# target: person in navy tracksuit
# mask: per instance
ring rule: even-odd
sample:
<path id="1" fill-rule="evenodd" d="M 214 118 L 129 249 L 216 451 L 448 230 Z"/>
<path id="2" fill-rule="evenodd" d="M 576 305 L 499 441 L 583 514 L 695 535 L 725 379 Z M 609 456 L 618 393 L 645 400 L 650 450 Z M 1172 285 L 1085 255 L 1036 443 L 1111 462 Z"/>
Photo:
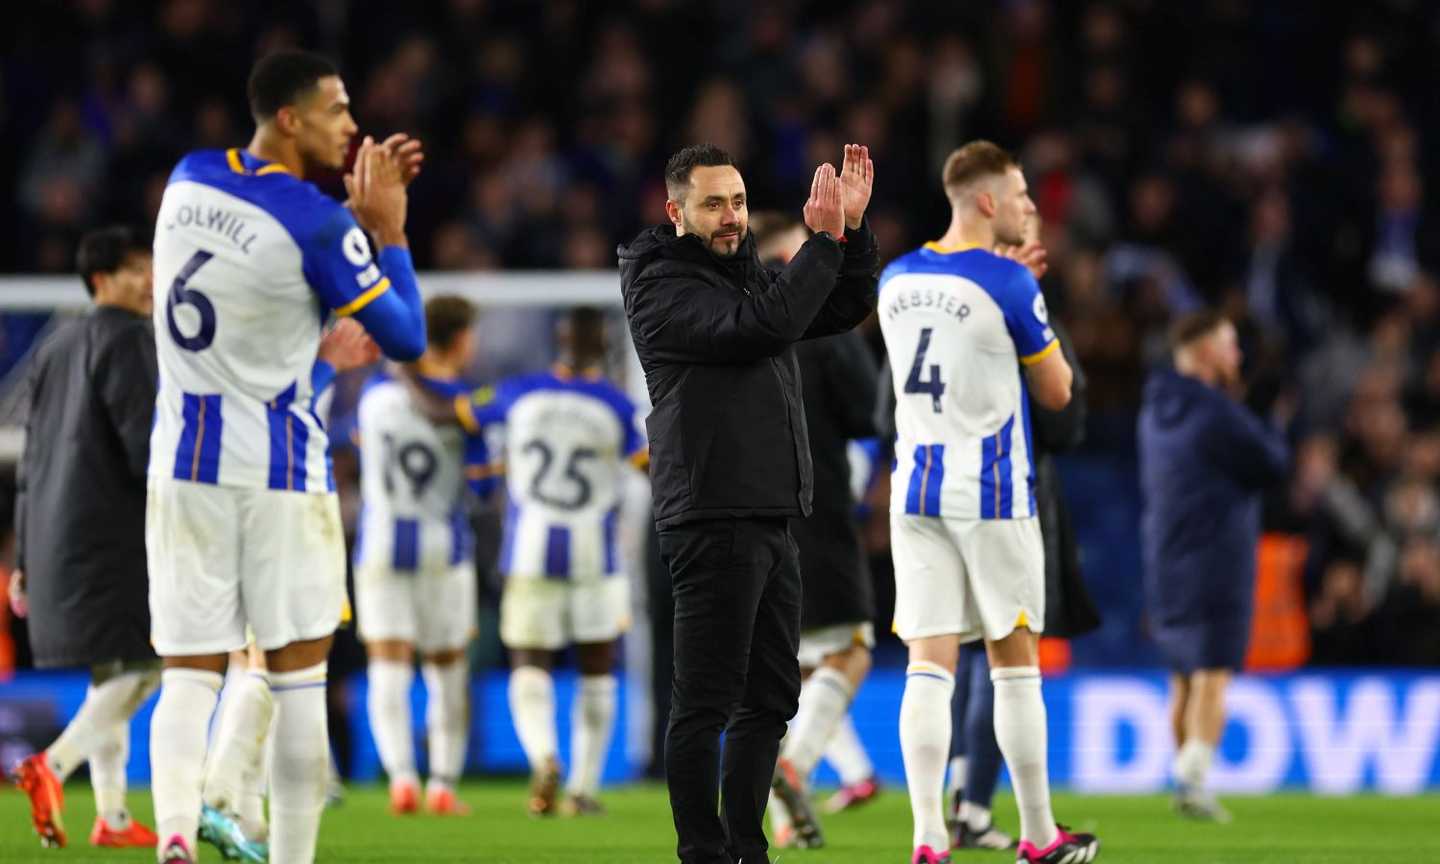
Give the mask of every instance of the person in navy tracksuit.
<path id="1" fill-rule="evenodd" d="M 1172 671 L 1172 721 L 1178 750 L 1174 766 L 1177 810 L 1188 817 L 1226 821 L 1229 816 L 1206 789 L 1206 778 L 1225 720 L 1224 695 L 1232 672 L 1242 667 L 1250 631 L 1262 491 L 1283 479 L 1289 457 L 1284 438 L 1230 395 L 1238 390 L 1241 356 L 1233 324 L 1217 312 L 1201 311 L 1182 318 L 1172 330 L 1173 367 L 1155 371 L 1146 383 L 1138 426 L 1140 484 L 1143 498 L 1141 529 L 1146 610 L 1151 632 Z"/>

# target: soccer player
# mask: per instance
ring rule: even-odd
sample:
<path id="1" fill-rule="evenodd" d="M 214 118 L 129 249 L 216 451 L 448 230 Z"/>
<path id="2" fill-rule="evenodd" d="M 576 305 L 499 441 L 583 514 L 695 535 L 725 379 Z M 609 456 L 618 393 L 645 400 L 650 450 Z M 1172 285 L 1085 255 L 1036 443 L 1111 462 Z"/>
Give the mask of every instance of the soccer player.
<path id="1" fill-rule="evenodd" d="M 152 640 L 166 667 L 151 729 L 152 781 L 161 862 L 193 862 L 209 724 L 229 652 L 247 645 L 247 625 L 266 657 L 275 709 L 270 805 L 272 858 L 287 864 L 313 861 L 327 778 L 326 659 L 345 597 L 343 535 L 323 426 L 314 412 L 312 374 L 324 321 L 332 315 L 356 317 L 388 357 L 413 361 L 425 347 L 424 319 L 404 231 L 407 171 L 401 143 L 393 148 L 364 139 L 345 183 L 350 198 L 346 208 L 304 179 L 319 171 L 342 169 L 356 131 L 343 81 L 329 61 L 309 53 L 288 51 L 263 57 L 251 72 L 247 93 L 257 128 L 247 148 L 189 153 L 174 169 L 161 202 L 154 242 L 156 299 L 154 316 L 160 376 L 150 448 L 147 529 Z"/>
<path id="2" fill-rule="evenodd" d="M 199 838 L 216 846 L 225 858 L 264 863 L 268 858 L 268 824 L 264 811 L 265 790 L 268 785 L 268 741 L 275 706 L 264 655 L 252 640 L 245 650 L 232 652 L 221 697 L 204 774 Z M 379 349 L 354 319 L 341 319 L 322 337 L 311 379 L 317 397 L 316 414 L 323 418 L 332 382 L 337 374 L 375 362 Z"/>
<path id="3" fill-rule="evenodd" d="M 516 731 L 533 772 L 528 808 L 532 814 L 590 815 L 604 812 L 596 798 L 616 712 L 617 682 L 613 672 L 618 638 L 628 625 L 629 592 L 616 537 L 624 469 L 646 467 L 648 451 L 635 406 L 601 371 L 605 353 L 604 319 L 598 310 L 583 308 L 572 311 L 558 329 L 559 359 L 551 371 L 503 380 L 463 421 L 472 431 L 482 425 L 498 427 L 504 458 L 508 499 L 499 567 L 505 579 L 500 611 L 500 635 L 512 658 L 509 699 Z M 573 711 L 572 760 L 563 803 L 558 802 L 560 776 L 552 669 L 554 653 L 573 644 L 581 676 Z"/>
<path id="4" fill-rule="evenodd" d="M 952 208 L 951 225 L 939 240 L 898 258 L 882 273 L 878 309 L 897 396 L 897 435 L 891 511 L 892 545 L 896 583 L 895 628 L 909 648 L 910 660 L 900 714 L 900 738 L 914 818 L 913 863 L 934 864 L 950 860 L 942 797 L 951 729 L 950 707 L 959 644 L 984 638 L 994 685 L 996 736 L 1012 775 L 1021 819 L 1020 861 L 1075 864 L 1092 860 L 1099 847 L 1095 836 L 1065 832 L 1052 817 L 1046 766 L 1046 721 L 1038 664 L 1038 635 L 1043 626 L 1045 593 L 1043 551 L 1033 492 L 1033 461 L 1026 395 L 1054 410 L 1069 401 L 1072 373 L 1047 322 L 1046 308 L 1034 277 L 1021 264 L 994 254 L 996 244 L 1021 245 L 1025 224 L 1035 213 L 1020 167 L 1004 150 L 988 142 L 974 141 L 951 154 L 942 170 L 943 186 Z"/>
<path id="5" fill-rule="evenodd" d="M 467 436 L 456 424 L 433 424 L 411 397 L 408 383 L 381 371 L 367 383 L 358 406 L 361 464 L 362 512 L 355 553 L 355 587 L 359 633 L 369 656 L 368 714 L 380 759 L 390 779 L 391 809 L 398 814 L 414 813 L 419 805 L 419 778 L 416 770 L 410 697 L 417 651 L 428 696 L 429 775 L 424 806 L 435 814 L 465 813 L 455 793 L 467 745 L 469 668 L 464 650 L 478 628 L 474 539 L 466 506 Z M 427 350 L 408 370 L 415 384 L 444 399 L 447 408 L 470 392 L 460 377 L 473 359 L 475 308 L 461 297 L 440 296 L 425 303 Z M 472 468 L 488 471 L 488 458 Z"/>

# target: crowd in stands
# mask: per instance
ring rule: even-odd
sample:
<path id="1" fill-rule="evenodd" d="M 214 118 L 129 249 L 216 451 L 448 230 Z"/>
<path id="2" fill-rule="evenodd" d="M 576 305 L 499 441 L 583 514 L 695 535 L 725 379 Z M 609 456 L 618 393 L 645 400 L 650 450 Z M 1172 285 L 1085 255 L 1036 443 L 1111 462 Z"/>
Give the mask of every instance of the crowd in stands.
<path id="1" fill-rule="evenodd" d="M 1133 452 L 1135 411 L 1146 369 L 1165 358 L 1165 325 L 1175 315 L 1207 304 L 1225 309 L 1242 329 L 1251 407 L 1288 426 L 1294 454 L 1292 478 L 1267 504 L 1267 528 L 1304 536 L 1310 549 L 1304 575 L 1316 663 L 1440 664 L 1440 220 L 1426 183 L 1440 112 L 1422 110 L 1440 85 L 1440 7 L 1400 0 L 1307 6 L 1226 0 L 1176 4 L 1131 0 L 1015 0 L 1003 4 L 881 0 L 806 2 L 448 0 L 443 3 L 70 0 L 13 9 L 0 75 L 0 188 L 14 204 L 0 214 L 0 272 L 71 272 L 78 233 L 106 221 L 151 222 L 171 165 L 190 148 L 241 146 L 249 139 L 243 78 L 255 56 L 287 44 L 331 52 L 340 63 L 362 131 L 379 136 L 400 129 L 423 137 L 430 158 L 411 192 L 410 238 L 421 269 L 612 269 L 615 245 L 663 217 L 662 163 L 678 145 L 703 140 L 722 145 L 740 162 L 754 208 L 800 208 L 815 163 L 838 160 L 843 141 L 867 142 L 878 170 L 870 216 L 884 255 L 895 255 L 943 232 L 948 212 L 937 181 L 943 156 L 966 139 L 986 136 L 1018 152 L 1043 219 L 1051 269 L 1043 284 L 1052 309 L 1065 320 L 1090 381 L 1090 452 Z M 6 316 L 6 338 L 26 339 L 17 316 Z"/>

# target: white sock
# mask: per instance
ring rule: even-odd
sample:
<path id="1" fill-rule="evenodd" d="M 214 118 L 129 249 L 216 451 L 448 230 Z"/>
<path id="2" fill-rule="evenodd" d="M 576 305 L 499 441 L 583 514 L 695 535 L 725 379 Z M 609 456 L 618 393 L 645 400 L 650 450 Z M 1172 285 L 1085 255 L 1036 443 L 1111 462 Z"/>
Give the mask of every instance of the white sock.
<path id="1" fill-rule="evenodd" d="M 372 658 L 368 665 L 368 711 L 370 724 L 382 765 L 392 781 L 417 782 L 410 696 L 414 673 L 412 663 Z"/>
<path id="2" fill-rule="evenodd" d="M 946 788 L 946 798 L 953 798 L 955 794 L 963 789 L 965 777 L 968 765 L 968 760 L 964 755 L 952 757 L 949 762 L 948 777 Z M 954 731 L 952 725 L 952 736 Z"/>
<path id="3" fill-rule="evenodd" d="M 855 727 L 851 717 L 848 712 L 841 719 L 826 746 L 824 757 L 838 773 L 843 784 L 850 785 L 869 779 L 874 775 L 874 768 Z"/>
<path id="4" fill-rule="evenodd" d="M 160 697 L 151 720 L 151 790 L 156 821 L 155 828 L 162 849 L 172 835 L 180 835 L 193 854 L 202 801 L 201 797 L 208 728 L 223 679 L 220 674 L 201 670 L 175 667 L 163 670 Z"/>
<path id="5" fill-rule="evenodd" d="M 270 860 L 287 864 L 309 864 L 313 861 L 328 777 L 329 748 L 325 691 L 327 664 L 323 662 L 305 669 L 271 675 L 275 704 L 275 723 L 271 777 L 271 813 Z"/>
<path id="6" fill-rule="evenodd" d="M 1176 780 L 1197 791 L 1202 790 L 1206 787 L 1209 771 L 1213 761 L 1215 747 L 1199 739 L 1192 738 L 1186 741 L 1179 750 L 1174 761 L 1174 773 Z"/>
<path id="7" fill-rule="evenodd" d="M 617 696 L 617 679 L 611 675 L 581 676 L 572 712 L 572 735 L 571 766 L 566 790 L 573 795 L 596 796 L 598 790 L 614 726 Z"/>
<path id="8" fill-rule="evenodd" d="M 269 829 L 265 806 L 265 802 L 269 793 L 270 767 L 273 756 L 275 727 L 272 696 L 272 708 L 271 717 L 265 736 L 260 758 L 253 773 L 246 776 L 238 809 L 237 818 L 247 838 L 264 842 L 268 839 Z"/>
<path id="9" fill-rule="evenodd" d="M 429 787 L 453 789 L 463 771 L 468 736 L 469 714 L 468 690 L 469 676 L 468 662 L 463 657 L 457 661 L 442 665 L 427 662 L 421 667 L 427 691 L 427 721 L 429 752 Z"/>
<path id="10" fill-rule="evenodd" d="M 961 801 L 958 813 L 958 818 L 972 829 L 982 829 L 990 826 L 992 819 L 992 814 L 990 809 L 969 801 Z"/>
<path id="11" fill-rule="evenodd" d="M 97 814 L 112 828 L 123 831 L 129 826 L 131 819 L 126 803 L 126 764 L 128 760 L 130 727 L 128 719 L 110 727 L 101 738 L 88 760 L 91 785 L 94 793 Z"/>
<path id="12" fill-rule="evenodd" d="M 933 663 L 920 661 L 909 663 L 900 711 L 899 726 L 901 747 L 914 820 L 913 848 L 927 845 L 938 851 L 948 849 L 949 843 L 941 800 L 950 742 L 951 726 L 950 703 L 954 686 L 954 674 Z"/>
<path id="13" fill-rule="evenodd" d="M 1046 710 L 1041 693 L 1041 681 L 1038 667 L 998 667 L 990 670 L 994 689 L 994 726 L 1000 750 L 1011 775 L 1021 822 L 1021 837 L 1043 850 L 1053 842 L 1058 835 L 1051 807 L 1048 782 Z"/>
<path id="14" fill-rule="evenodd" d="M 86 697 L 80 708 L 61 734 L 45 752 L 47 764 L 62 782 L 66 779 L 106 740 L 115 724 L 129 721 L 131 717 L 154 689 L 156 681 L 155 673 L 147 671 L 132 671 L 118 674 L 98 684 L 88 686 Z"/>
<path id="15" fill-rule="evenodd" d="M 854 691 L 849 681 L 840 671 L 828 666 L 821 666 L 813 672 L 803 685 L 799 696 L 797 712 L 790 725 L 783 748 L 783 755 L 792 762 L 801 777 L 808 777 L 813 770 L 839 722 L 846 715 Z"/>
<path id="16" fill-rule="evenodd" d="M 557 733 L 555 727 L 555 706 L 553 682 L 550 672 L 534 666 L 519 666 L 512 671 L 509 681 L 509 696 L 510 708 L 518 737 L 533 771 L 540 771 L 548 759 L 557 757 L 558 750 Z"/>
<path id="17" fill-rule="evenodd" d="M 223 812 L 234 815 L 239 813 L 243 799 L 259 772 L 274 711 L 274 701 L 267 672 L 255 670 L 228 680 L 223 699 L 204 778 L 203 799 L 205 803 Z"/>

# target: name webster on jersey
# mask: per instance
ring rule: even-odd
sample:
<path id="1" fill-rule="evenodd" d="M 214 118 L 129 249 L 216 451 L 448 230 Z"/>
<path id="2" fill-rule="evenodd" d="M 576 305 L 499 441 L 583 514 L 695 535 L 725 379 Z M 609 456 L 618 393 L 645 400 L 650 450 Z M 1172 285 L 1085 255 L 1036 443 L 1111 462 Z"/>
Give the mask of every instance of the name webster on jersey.
<path id="1" fill-rule="evenodd" d="M 164 225 L 166 230 L 173 230 L 177 227 L 196 227 L 210 232 L 229 241 L 244 254 L 250 254 L 250 247 L 259 235 L 248 230 L 248 225 L 244 218 L 233 212 L 217 206 L 180 203 L 171 217 Z"/>
<path id="2" fill-rule="evenodd" d="M 971 313 L 969 305 L 943 287 L 931 286 L 929 287 L 918 287 L 896 293 L 885 308 L 887 317 L 893 319 L 899 314 L 907 311 L 923 309 L 938 309 L 960 321 L 964 321 Z"/>

